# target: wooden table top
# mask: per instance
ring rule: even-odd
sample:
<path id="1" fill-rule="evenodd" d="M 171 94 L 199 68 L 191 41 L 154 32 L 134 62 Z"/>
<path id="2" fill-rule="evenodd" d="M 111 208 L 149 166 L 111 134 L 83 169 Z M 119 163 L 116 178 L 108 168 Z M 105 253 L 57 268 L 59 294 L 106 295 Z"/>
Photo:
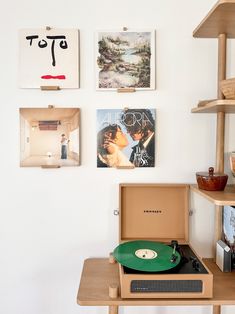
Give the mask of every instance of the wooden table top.
<path id="1" fill-rule="evenodd" d="M 222 273 L 215 263 L 210 259 L 204 259 L 204 262 L 214 275 L 214 287 L 213 298 L 209 299 L 123 299 L 119 297 L 115 299 L 111 299 L 109 296 L 109 285 L 119 285 L 118 263 L 110 264 L 108 258 L 91 258 L 86 260 L 85 260 L 79 288 L 77 298 L 78 305 L 91 306 L 101 306 L 120 305 L 127 306 L 140 305 L 144 306 L 177 305 L 235 305 L 235 272 L 229 273 Z"/>

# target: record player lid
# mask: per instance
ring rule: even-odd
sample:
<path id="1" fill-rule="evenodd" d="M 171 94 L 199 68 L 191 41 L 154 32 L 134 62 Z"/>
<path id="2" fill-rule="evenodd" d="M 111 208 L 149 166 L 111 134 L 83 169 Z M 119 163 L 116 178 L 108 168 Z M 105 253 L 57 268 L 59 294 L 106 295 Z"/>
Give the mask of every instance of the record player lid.
<path id="1" fill-rule="evenodd" d="M 188 200 L 189 185 L 185 184 L 119 184 L 119 242 L 141 239 L 158 241 L 161 242 L 169 242 L 173 239 L 178 241 L 180 244 L 188 243 L 188 228 L 189 198 Z"/>

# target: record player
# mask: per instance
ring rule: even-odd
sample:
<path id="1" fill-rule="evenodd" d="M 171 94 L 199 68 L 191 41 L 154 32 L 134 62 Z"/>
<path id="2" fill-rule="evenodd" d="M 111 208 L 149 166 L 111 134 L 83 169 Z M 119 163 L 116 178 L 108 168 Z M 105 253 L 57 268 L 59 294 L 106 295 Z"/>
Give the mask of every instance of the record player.
<path id="1" fill-rule="evenodd" d="M 120 184 L 119 189 L 119 240 L 120 244 L 114 251 L 114 256 L 119 265 L 119 272 L 122 298 L 211 298 L 213 291 L 213 275 L 190 246 L 188 242 L 189 195 L 189 185 L 183 184 Z"/>

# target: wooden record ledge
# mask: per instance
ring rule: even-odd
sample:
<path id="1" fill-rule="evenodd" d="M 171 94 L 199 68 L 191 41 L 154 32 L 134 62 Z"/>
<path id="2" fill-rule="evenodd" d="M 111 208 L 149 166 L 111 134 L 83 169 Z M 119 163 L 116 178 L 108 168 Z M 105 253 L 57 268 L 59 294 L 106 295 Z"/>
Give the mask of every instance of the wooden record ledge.
<path id="1" fill-rule="evenodd" d="M 109 286 L 120 286 L 119 282 L 118 263 L 111 264 L 107 258 L 91 258 L 86 260 L 85 260 L 79 288 L 77 298 L 78 304 L 84 306 L 109 306 L 109 314 L 118 313 L 118 306 L 191 306 L 197 306 L 212 305 L 214 314 L 220 313 L 220 309 L 219 306 L 224 305 L 235 305 L 235 272 L 231 273 L 222 273 L 214 262 L 210 259 L 204 259 L 205 264 L 213 274 L 214 278 L 214 285 L 213 298 L 209 299 L 131 299 L 123 299 L 118 296 L 115 300 L 109 297 Z"/>

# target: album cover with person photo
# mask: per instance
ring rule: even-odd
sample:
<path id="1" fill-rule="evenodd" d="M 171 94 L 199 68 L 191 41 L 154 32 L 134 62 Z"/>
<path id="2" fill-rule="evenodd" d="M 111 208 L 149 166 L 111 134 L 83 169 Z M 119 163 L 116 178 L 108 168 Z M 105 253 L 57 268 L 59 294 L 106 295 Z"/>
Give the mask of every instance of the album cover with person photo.
<path id="1" fill-rule="evenodd" d="M 100 168 L 110 167 L 108 168 L 119 167 L 155 167 L 155 131 L 156 109 L 97 109 L 97 167 Z"/>
<path id="2" fill-rule="evenodd" d="M 19 112 L 20 114 L 20 167 L 45 167 L 78 166 L 80 163 L 80 143 L 79 139 L 80 131 L 80 108 L 20 108 Z"/>

